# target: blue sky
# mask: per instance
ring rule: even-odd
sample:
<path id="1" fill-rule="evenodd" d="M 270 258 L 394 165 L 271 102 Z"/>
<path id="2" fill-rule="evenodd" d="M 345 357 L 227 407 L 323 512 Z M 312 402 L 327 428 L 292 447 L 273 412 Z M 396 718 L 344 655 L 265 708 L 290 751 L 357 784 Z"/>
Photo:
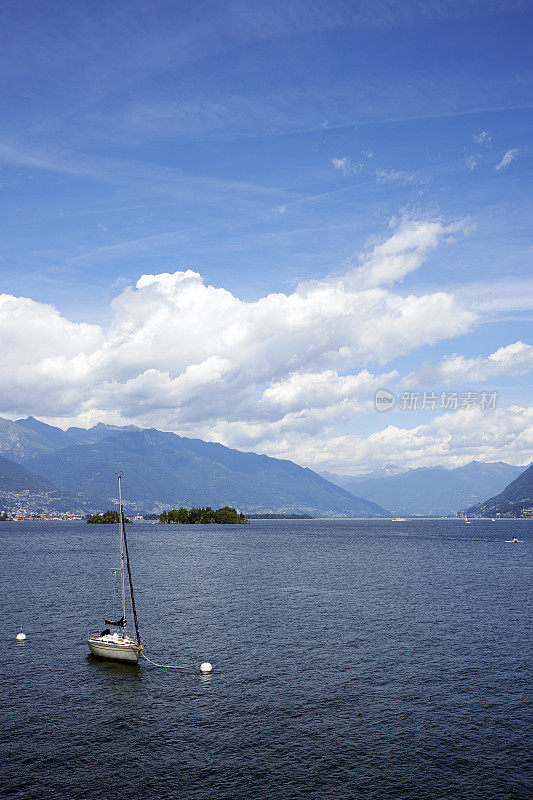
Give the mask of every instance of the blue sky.
<path id="1" fill-rule="evenodd" d="M 466 362 L 452 374 L 456 390 L 499 391 L 499 416 L 479 413 L 467 442 L 461 411 L 438 423 L 440 412 L 373 411 L 371 399 L 382 374 L 398 373 L 386 383 L 399 397 L 407 377 L 426 362 L 435 368 L 410 383 L 423 391 L 452 386 L 436 368 L 449 355 L 479 360 L 517 343 L 529 344 L 531 327 L 533 65 L 531 51 L 533 4 L 529 2 L 331 2 L 103 3 L 5 2 L 0 12 L 3 114 L 0 124 L 1 291 L 14 298 L 29 298 L 38 305 L 6 305 L 3 329 L 23 365 L 3 394 L 1 412 L 6 416 L 33 414 L 64 425 L 105 420 L 162 427 L 339 471 L 354 472 L 399 459 L 410 441 L 409 466 L 430 463 L 457 464 L 473 458 L 530 461 L 531 351 L 518 347 L 491 360 L 472 383 L 473 363 Z M 454 297 L 457 309 L 441 306 L 451 321 L 423 337 L 418 330 L 391 328 L 400 343 L 396 349 L 371 344 L 372 319 L 381 329 L 384 296 L 368 301 L 336 299 L 330 315 L 304 327 L 295 344 L 279 294 L 296 298 L 313 281 L 334 281 L 362 267 L 375 247 L 399 231 L 408 231 L 399 258 L 419 247 L 421 262 L 383 285 L 397 297 Z M 220 333 L 205 322 L 207 317 L 233 313 L 226 305 L 212 307 L 209 293 L 190 296 L 198 311 L 186 329 L 172 329 L 184 286 L 160 280 L 158 299 L 144 298 L 155 286 L 134 289 L 140 277 L 189 270 L 246 305 L 250 318 L 221 350 Z M 166 363 L 150 347 L 155 307 L 172 340 Z M 343 346 L 342 327 L 318 358 L 317 347 L 348 312 L 354 321 Z M 82 374 L 99 396 L 78 396 L 65 376 Z M 320 393 L 323 381 L 338 387 L 317 409 L 304 399 Z M 57 335 L 37 358 L 32 337 L 57 329 Z M 223 360 L 216 382 L 204 383 L 212 355 Z M 342 381 L 365 370 L 376 377 L 371 386 Z M 286 350 L 285 364 L 257 347 L 264 336 L 274 351 Z M 437 241 L 425 247 L 423 225 L 437 222 Z M 258 324 L 265 298 L 272 307 L 270 330 Z M 202 349 L 185 355 L 184 337 L 202 341 Z M 44 399 L 34 375 L 45 376 L 51 388 Z M 62 349 L 65 327 L 80 349 Z M 140 357 L 123 356 L 126 336 Z M 43 320 L 33 335 L 24 315 Z M 263 362 L 251 369 L 242 352 Z M 171 383 L 160 396 L 162 375 Z M 162 310 L 172 293 L 168 320 Z M 126 332 L 130 314 L 138 327 Z M 489 446 L 482 431 L 495 431 Z"/>

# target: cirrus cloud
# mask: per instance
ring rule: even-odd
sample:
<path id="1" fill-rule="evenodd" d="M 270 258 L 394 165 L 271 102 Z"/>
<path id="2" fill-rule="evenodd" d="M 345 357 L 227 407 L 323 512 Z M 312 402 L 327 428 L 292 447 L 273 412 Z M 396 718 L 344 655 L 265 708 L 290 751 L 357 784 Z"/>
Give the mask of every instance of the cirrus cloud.
<path id="1" fill-rule="evenodd" d="M 507 151 L 503 156 L 501 160 L 495 167 L 496 170 L 500 170 L 508 166 L 515 159 L 518 154 L 518 148 L 514 148 Z"/>

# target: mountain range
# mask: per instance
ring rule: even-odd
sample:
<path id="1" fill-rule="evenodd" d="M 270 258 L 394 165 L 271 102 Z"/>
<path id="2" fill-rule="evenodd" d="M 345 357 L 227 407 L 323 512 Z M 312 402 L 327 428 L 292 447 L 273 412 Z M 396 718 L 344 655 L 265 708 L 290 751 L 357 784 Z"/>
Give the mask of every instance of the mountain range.
<path id="1" fill-rule="evenodd" d="M 165 508 L 197 505 L 219 507 L 227 504 L 248 512 L 305 513 L 328 516 L 387 516 L 388 512 L 375 503 L 365 500 L 330 482 L 308 468 L 303 468 L 290 461 L 234 450 L 219 444 L 181 437 L 175 434 L 130 426 L 122 428 L 99 424 L 90 429 L 70 428 L 65 432 L 31 417 L 16 421 L 2 420 L 0 424 L 0 452 L 37 476 L 46 476 L 46 481 L 60 491 L 82 496 L 95 507 L 108 507 L 113 500 L 117 471 L 123 471 L 128 510 L 157 511 Z"/>
<path id="2" fill-rule="evenodd" d="M 401 471 L 393 467 L 387 467 L 368 475 L 356 477 L 327 474 L 328 479 L 351 492 L 384 506 L 394 514 L 411 515 L 433 515 L 437 516 L 452 515 L 469 505 L 479 502 L 500 492 L 523 471 L 524 467 L 513 466 L 502 462 L 485 463 L 477 461 L 473 461 L 461 467 L 450 469 L 439 467 L 420 468 Z"/>
<path id="3" fill-rule="evenodd" d="M 0 486 L 2 492 L 39 492 L 48 491 L 54 489 L 51 483 L 44 478 L 33 473 L 9 459 L 0 456 Z"/>
<path id="4" fill-rule="evenodd" d="M 452 515 L 467 507 L 471 514 L 480 504 L 488 507 L 486 497 L 498 501 L 503 490 L 523 472 L 523 468 L 499 462 L 485 463 L 475 461 L 455 469 L 436 467 L 409 469 L 388 465 L 364 476 L 320 475 L 291 461 L 235 450 L 224 446 L 153 429 L 143 429 L 132 426 L 119 427 L 100 423 L 89 429 L 74 427 L 64 430 L 30 417 L 15 422 L 0 418 L 0 499 L 6 508 L 16 506 L 16 493 L 23 493 L 25 500 L 34 495 L 33 507 L 50 507 L 55 500 L 64 508 L 103 509 L 113 502 L 117 471 L 123 471 L 129 511 L 156 512 L 171 507 L 199 505 L 217 507 L 228 504 L 250 513 L 305 513 L 317 516 L 363 516 L 416 515 Z M 514 496 L 501 501 L 518 503 L 523 497 Z"/>
<path id="5" fill-rule="evenodd" d="M 465 513 L 472 516 L 487 516 L 491 517 L 502 516 L 518 517 L 523 516 L 533 516 L 533 465 L 531 465 L 523 472 L 502 491 L 497 495 L 483 502 L 466 509 Z"/>
<path id="6" fill-rule="evenodd" d="M 91 506 L 85 499 L 79 496 L 75 496 L 57 489 L 49 480 L 33 473 L 22 466 L 9 459 L 0 457 L 0 511 L 6 511 L 10 512 L 19 511 L 23 507 L 27 513 L 36 514 L 70 511 L 83 514 Z"/>

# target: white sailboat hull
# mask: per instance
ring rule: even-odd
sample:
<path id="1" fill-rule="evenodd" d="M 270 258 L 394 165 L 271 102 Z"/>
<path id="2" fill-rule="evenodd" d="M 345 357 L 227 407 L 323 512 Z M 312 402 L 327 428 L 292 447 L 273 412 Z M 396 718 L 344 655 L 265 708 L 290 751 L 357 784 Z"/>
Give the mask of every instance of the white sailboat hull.
<path id="1" fill-rule="evenodd" d="M 137 663 L 140 657 L 141 649 L 139 645 L 132 640 L 116 638 L 110 641 L 111 637 L 92 637 L 88 639 L 88 645 L 91 652 L 94 656 L 103 659 L 131 663 Z"/>

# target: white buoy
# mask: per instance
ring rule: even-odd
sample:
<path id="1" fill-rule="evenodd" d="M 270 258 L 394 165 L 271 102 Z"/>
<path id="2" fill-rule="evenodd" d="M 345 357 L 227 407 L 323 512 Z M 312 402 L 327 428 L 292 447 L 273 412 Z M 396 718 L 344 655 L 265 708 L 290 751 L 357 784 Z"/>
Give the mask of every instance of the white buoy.
<path id="1" fill-rule="evenodd" d="M 212 670 L 212 666 L 210 662 L 203 662 L 200 666 L 200 671 L 203 673 L 210 673 Z"/>
<path id="2" fill-rule="evenodd" d="M 16 636 L 16 640 L 18 641 L 22 641 L 26 640 L 26 634 L 24 634 L 22 630 L 22 626 L 20 626 L 20 631 Z"/>

